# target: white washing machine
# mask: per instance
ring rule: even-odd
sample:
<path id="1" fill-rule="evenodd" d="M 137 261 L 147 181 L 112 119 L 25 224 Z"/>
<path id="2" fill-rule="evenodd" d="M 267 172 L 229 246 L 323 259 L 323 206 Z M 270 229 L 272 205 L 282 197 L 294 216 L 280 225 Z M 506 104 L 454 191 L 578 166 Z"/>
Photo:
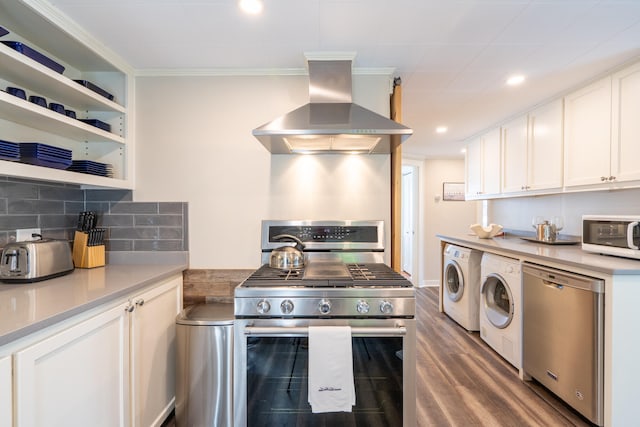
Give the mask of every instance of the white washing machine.
<path id="1" fill-rule="evenodd" d="M 468 331 L 479 331 L 480 280 L 480 267 L 482 252 L 468 248 L 447 244 L 444 249 L 443 258 L 443 307 L 446 314 Z"/>
<path id="2" fill-rule="evenodd" d="M 521 348 L 522 336 L 522 301 L 521 268 L 519 261 L 510 258 L 484 252 L 481 262 L 480 324 L 480 337 L 506 360 L 518 369 L 522 366 L 522 352 Z"/>

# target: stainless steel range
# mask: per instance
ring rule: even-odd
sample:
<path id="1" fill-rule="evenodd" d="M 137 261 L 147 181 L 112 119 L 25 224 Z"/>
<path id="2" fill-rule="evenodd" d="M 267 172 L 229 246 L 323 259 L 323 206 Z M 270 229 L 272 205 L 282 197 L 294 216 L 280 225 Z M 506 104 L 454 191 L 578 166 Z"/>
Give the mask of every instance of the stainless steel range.
<path id="1" fill-rule="evenodd" d="M 411 283 L 384 263 L 384 224 L 380 221 L 264 221 L 262 229 L 263 265 L 235 289 L 234 413 L 236 426 L 350 425 L 412 426 L 416 425 L 415 400 L 415 293 Z M 307 400 L 308 388 L 308 329 L 313 326 L 349 326 L 351 330 L 356 403 L 351 412 L 313 413 Z M 291 270 L 269 267 L 269 258 L 272 251 L 286 243 L 278 237 L 284 234 L 295 237 L 304 244 L 305 267 Z"/>

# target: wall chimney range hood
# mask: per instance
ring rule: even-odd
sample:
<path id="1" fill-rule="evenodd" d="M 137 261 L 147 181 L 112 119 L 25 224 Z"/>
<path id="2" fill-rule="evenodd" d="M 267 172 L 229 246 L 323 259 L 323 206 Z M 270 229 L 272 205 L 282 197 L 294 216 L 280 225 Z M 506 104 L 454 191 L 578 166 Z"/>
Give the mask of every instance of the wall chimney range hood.
<path id="1" fill-rule="evenodd" d="M 351 60 L 308 60 L 309 76 L 310 83 L 309 88 L 310 103 L 300 107 L 253 130 L 253 134 L 272 154 L 315 153 L 358 153 L 387 154 L 391 152 L 391 136 L 397 136 L 400 143 L 413 134 L 412 129 L 353 103 L 352 102 L 352 87 Z"/>

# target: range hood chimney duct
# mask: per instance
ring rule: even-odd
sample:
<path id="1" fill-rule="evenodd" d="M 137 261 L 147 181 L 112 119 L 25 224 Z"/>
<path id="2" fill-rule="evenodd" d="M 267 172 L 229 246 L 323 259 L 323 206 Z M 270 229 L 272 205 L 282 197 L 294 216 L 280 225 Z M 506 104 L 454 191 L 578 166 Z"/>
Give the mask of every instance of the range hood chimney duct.
<path id="1" fill-rule="evenodd" d="M 253 134 L 272 154 L 313 153 L 367 153 L 388 154 L 391 150 L 391 136 L 397 135 L 402 143 L 414 132 L 409 128 L 352 102 L 352 60 L 309 60 L 309 103 L 253 130 Z"/>

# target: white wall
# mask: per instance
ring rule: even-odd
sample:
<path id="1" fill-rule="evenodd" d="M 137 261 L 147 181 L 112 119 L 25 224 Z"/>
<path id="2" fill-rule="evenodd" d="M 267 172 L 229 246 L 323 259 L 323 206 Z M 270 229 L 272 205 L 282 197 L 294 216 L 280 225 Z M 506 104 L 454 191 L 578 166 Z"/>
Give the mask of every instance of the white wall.
<path id="1" fill-rule="evenodd" d="M 252 129 L 308 102 L 308 76 L 175 76 L 155 77 L 141 76 L 136 79 L 136 185 L 134 195 L 135 201 L 185 201 L 189 203 L 189 243 L 191 268 L 256 268 L 260 263 L 260 222 L 264 219 L 380 219 L 386 222 L 388 248 L 390 229 L 390 155 L 359 156 L 339 155 L 305 156 L 271 155 L 251 134 Z M 389 116 L 389 76 L 354 75 L 353 100 L 381 114 Z"/>
<path id="2" fill-rule="evenodd" d="M 585 192 L 544 196 L 492 200 L 488 202 L 488 208 L 489 222 L 498 223 L 509 229 L 522 230 L 534 232 L 531 223 L 533 215 L 539 215 L 547 219 L 559 215 L 564 217 L 565 226 L 560 235 L 582 236 L 581 218 L 582 214 L 633 214 L 637 215 L 640 211 L 640 189 L 632 189 L 630 190 L 604 191 Z"/>
<path id="3" fill-rule="evenodd" d="M 443 182 L 465 182 L 465 174 L 464 159 L 460 160 L 425 160 L 423 181 L 424 195 L 424 231 L 423 235 L 425 247 L 423 265 L 423 270 L 424 284 L 430 286 L 439 285 L 441 264 L 440 265 L 441 251 L 440 241 L 435 234 L 455 234 L 467 233 L 469 225 L 478 222 L 478 210 L 481 202 L 475 201 L 442 201 Z"/>

